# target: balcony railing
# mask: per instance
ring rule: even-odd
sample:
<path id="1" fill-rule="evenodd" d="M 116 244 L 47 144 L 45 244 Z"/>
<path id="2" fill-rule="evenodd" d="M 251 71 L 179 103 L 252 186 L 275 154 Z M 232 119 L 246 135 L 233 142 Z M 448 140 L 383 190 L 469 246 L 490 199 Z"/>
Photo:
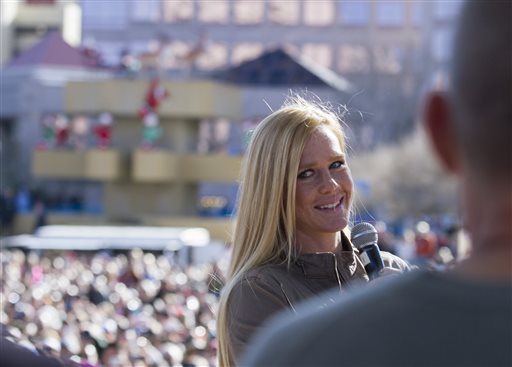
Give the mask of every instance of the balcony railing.
<path id="1" fill-rule="evenodd" d="M 209 118 L 214 116 L 239 119 L 241 115 L 241 95 L 238 87 L 216 82 L 199 80 L 191 81 L 164 81 L 160 84 L 171 94 L 161 105 L 157 114 L 162 118 L 196 119 Z M 69 82 L 66 87 L 65 100 L 65 110 L 71 113 L 78 111 L 82 113 L 97 113 L 97 111 L 108 111 L 117 116 L 136 116 L 147 91 L 149 80 L 108 80 L 106 81 L 91 81 Z"/>
<path id="2" fill-rule="evenodd" d="M 32 168 L 32 173 L 35 177 L 44 178 L 67 179 L 83 179 L 103 181 L 113 181 L 121 178 L 123 173 L 122 164 L 121 153 L 114 150 L 100 150 L 78 151 L 54 150 L 42 151 L 38 150 L 33 153 Z"/>
<path id="3" fill-rule="evenodd" d="M 84 179 L 102 181 L 130 180 L 141 183 L 194 182 L 236 182 L 239 177 L 239 173 L 242 157 L 222 154 L 179 154 L 162 150 L 135 150 L 132 154 L 130 173 L 126 172 L 125 166 L 120 152 L 115 150 L 92 150 L 82 151 L 50 150 L 42 151 L 36 150 L 33 155 L 33 161 L 32 172 L 35 177 L 44 178 L 67 179 Z"/>
<path id="4" fill-rule="evenodd" d="M 238 180 L 241 161 L 241 156 L 232 156 L 221 154 L 179 154 L 163 151 L 152 151 L 136 150 L 133 156 L 132 165 L 132 177 L 133 181 L 158 183 L 159 182 L 198 182 L 202 181 L 215 182 L 234 182 Z"/>

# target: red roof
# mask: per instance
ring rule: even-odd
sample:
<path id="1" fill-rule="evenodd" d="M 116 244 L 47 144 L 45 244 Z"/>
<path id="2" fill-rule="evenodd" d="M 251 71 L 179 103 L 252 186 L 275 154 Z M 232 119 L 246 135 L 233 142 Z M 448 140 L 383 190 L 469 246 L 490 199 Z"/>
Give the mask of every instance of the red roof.
<path id="1" fill-rule="evenodd" d="M 91 62 L 82 54 L 80 50 L 73 47 L 64 41 L 61 35 L 58 31 L 50 31 L 32 47 L 24 51 L 8 63 L 7 67 L 35 65 L 46 65 L 67 66 L 74 67 L 91 68 Z"/>

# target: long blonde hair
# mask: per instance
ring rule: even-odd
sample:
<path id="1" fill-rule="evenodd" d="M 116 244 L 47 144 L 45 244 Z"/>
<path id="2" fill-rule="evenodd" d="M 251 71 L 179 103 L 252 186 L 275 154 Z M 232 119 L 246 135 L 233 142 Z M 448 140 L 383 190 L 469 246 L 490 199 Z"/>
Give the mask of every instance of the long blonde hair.
<path id="1" fill-rule="evenodd" d="M 288 99 L 284 106 L 267 117 L 254 130 L 242 165 L 241 180 L 237 206 L 237 219 L 233 235 L 231 263 L 228 270 L 226 283 L 222 289 L 217 322 L 218 358 L 219 366 L 228 367 L 234 363 L 228 332 L 228 322 L 229 296 L 235 284 L 250 270 L 267 263 L 287 261 L 288 266 L 295 255 L 294 246 L 295 220 L 295 202 L 296 180 L 300 160 L 305 146 L 313 131 L 321 125 L 331 128 L 338 138 L 341 146 L 345 149 L 345 136 L 335 113 L 321 105 L 307 101 L 300 97 L 295 96 Z"/>

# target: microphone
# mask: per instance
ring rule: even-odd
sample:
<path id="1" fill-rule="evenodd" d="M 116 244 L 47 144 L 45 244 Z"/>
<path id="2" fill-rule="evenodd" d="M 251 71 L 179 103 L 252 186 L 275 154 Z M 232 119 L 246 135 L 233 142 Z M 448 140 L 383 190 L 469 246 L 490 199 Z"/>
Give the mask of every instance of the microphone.
<path id="1" fill-rule="evenodd" d="M 351 241 L 360 252 L 360 258 L 368 275 L 372 279 L 378 277 L 380 270 L 384 268 L 384 264 L 380 252 L 380 250 L 377 244 L 378 238 L 378 233 L 374 226 L 366 222 L 362 222 L 354 226 L 351 231 Z"/>

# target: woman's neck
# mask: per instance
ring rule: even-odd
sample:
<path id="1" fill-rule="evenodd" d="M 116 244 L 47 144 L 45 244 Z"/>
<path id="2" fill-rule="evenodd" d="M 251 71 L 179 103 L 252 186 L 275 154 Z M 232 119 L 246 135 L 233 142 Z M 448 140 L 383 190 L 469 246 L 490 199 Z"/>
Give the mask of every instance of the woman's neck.
<path id="1" fill-rule="evenodd" d="M 331 233 L 323 235 L 317 236 L 312 236 L 297 234 L 296 245 L 298 249 L 300 254 L 316 253 L 325 252 L 334 252 L 338 245 L 339 241 L 339 237 L 337 233 L 332 234 Z"/>

